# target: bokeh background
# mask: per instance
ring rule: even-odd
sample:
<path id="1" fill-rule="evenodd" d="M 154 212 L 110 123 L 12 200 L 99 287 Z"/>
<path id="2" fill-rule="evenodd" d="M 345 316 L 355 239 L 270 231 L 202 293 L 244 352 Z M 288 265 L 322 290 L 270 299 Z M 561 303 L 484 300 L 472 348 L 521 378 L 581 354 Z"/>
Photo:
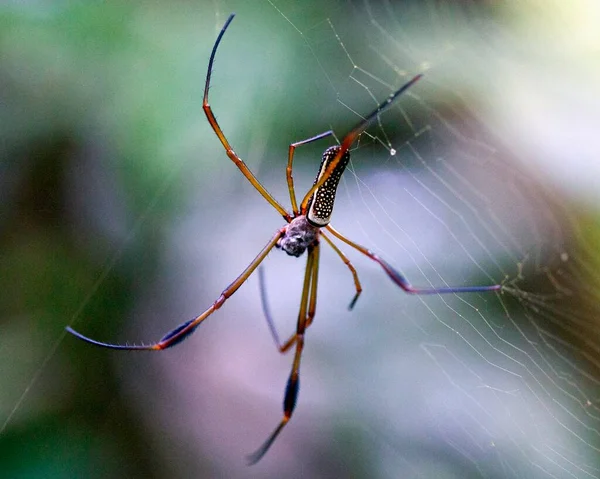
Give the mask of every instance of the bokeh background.
<path id="1" fill-rule="evenodd" d="M 148 2 L 4 2 L 0 8 L 0 468 L 10 478 L 217 477 L 600 477 L 598 389 L 598 239 L 600 80 L 600 9 L 593 1 L 559 2 L 346 1 L 156 1 Z M 353 293 L 350 274 L 333 253 L 323 248 L 317 317 L 307 336 L 297 414 L 263 461 L 250 469 L 243 460 L 276 426 L 291 358 L 275 351 L 262 314 L 257 278 L 252 278 L 184 344 L 159 354 L 109 351 L 89 346 L 64 333 L 67 324 L 92 337 L 111 342 L 149 342 L 204 310 L 250 261 L 283 221 L 231 165 L 200 109 L 208 58 L 219 29 L 231 11 L 238 13 L 218 52 L 210 101 L 230 143 L 286 208 L 285 165 L 288 144 L 332 128 L 339 137 L 411 75 L 424 70 L 426 77 L 359 141 L 339 193 L 334 224 L 344 233 L 380 253 L 417 284 L 506 284 L 504 294 L 418 298 L 402 295 L 375 264 L 344 248 L 358 269 L 365 291 L 352 314 L 345 308 Z M 266 263 L 267 293 L 282 336 L 294 330 L 304 262 L 274 252 Z M 311 184 L 320 154 L 328 144 L 323 142 L 298 150 L 295 175 L 300 193 Z"/>

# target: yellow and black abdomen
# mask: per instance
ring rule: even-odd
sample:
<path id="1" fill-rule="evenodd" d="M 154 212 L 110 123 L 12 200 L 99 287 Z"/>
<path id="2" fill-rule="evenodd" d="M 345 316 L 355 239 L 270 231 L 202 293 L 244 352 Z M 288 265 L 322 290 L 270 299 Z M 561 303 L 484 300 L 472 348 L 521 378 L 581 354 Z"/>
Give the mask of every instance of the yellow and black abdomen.
<path id="1" fill-rule="evenodd" d="M 329 178 L 314 193 L 309 202 L 306 217 L 308 222 L 312 225 L 318 227 L 324 227 L 330 222 L 337 190 L 342 175 L 350 159 L 350 154 L 347 150 L 340 159 Z M 319 171 L 315 180 L 315 184 L 319 181 L 328 166 L 340 150 L 340 146 L 333 146 L 324 151 Z"/>

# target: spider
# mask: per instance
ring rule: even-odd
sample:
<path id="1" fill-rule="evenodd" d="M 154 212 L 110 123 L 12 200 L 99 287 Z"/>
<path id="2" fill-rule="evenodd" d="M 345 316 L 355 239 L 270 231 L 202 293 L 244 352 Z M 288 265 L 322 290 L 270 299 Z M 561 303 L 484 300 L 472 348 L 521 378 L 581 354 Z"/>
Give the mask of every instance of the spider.
<path id="1" fill-rule="evenodd" d="M 366 248 L 345 237 L 330 225 L 335 197 L 339 181 L 350 159 L 349 149 L 360 134 L 385 110 L 422 77 L 419 73 L 393 93 L 372 112 L 363 119 L 344 137 L 339 145 L 329 147 L 325 151 L 314 183 L 298 206 L 295 193 L 292 172 L 293 157 L 296 148 L 333 135 L 331 130 L 289 145 L 286 176 L 292 209 L 291 214 L 267 191 L 232 148 L 220 127 L 208 102 L 208 96 L 214 60 L 219 45 L 235 14 L 231 14 L 218 35 L 210 55 L 203 98 L 203 109 L 211 127 L 225 149 L 227 155 L 257 191 L 286 221 L 285 225 L 279 228 L 255 258 L 237 278 L 229 285 L 206 311 L 171 330 L 157 342 L 150 344 L 130 345 L 105 343 L 87 337 L 68 326 L 66 330 L 80 339 L 100 347 L 122 350 L 136 350 L 159 351 L 176 345 L 191 335 L 202 322 L 224 304 L 256 270 L 273 248 L 281 249 L 290 256 L 299 257 L 307 250 L 307 260 L 296 330 L 285 343 L 280 342 L 265 306 L 265 310 L 270 329 L 280 352 L 285 354 L 295 345 L 295 354 L 284 396 L 282 418 L 274 430 L 256 451 L 247 457 L 249 464 L 255 464 L 264 456 L 292 416 L 295 407 L 299 389 L 300 364 L 305 338 L 305 330 L 312 324 L 316 310 L 318 274 L 321 238 L 329 245 L 346 265 L 353 277 L 355 294 L 348 308 L 353 308 L 362 291 L 361 285 L 355 268 L 343 252 L 334 243 L 330 235 L 355 249 L 380 265 L 391 280 L 405 292 L 417 295 L 498 291 L 502 285 L 429 288 L 420 288 L 412 286 L 405 277 L 384 260 Z"/>

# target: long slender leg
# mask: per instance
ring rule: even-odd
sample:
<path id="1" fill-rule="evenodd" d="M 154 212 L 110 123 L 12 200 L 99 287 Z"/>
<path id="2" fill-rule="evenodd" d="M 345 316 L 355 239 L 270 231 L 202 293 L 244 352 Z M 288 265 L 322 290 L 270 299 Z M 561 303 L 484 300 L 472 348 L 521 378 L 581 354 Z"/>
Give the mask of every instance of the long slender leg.
<path id="1" fill-rule="evenodd" d="M 341 143 L 340 148 L 333 160 L 329 164 L 321 177 L 309 190 L 303 199 L 300 209 L 302 214 L 306 213 L 307 206 L 310 199 L 318 188 L 320 188 L 331 175 L 341 159 L 346 153 L 359 135 L 385 110 L 394 103 L 397 98 L 415 83 L 422 78 L 423 74 L 418 74 L 393 93 L 372 112 L 357 124 L 344 138 Z"/>
<path id="2" fill-rule="evenodd" d="M 314 314 L 316 307 L 318 266 L 319 256 L 319 247 L 318 243 L 313 247 L 309 247 L 309 256 L 307 261 L 302 298 L 295 337 L 295 343 L 296 347 L 294 359 L 291 371 L 286 388 L 283 405 L 283 417 L 278 425 L 264 443 L 252 454 L 247 457 L 249 464 L 255 464 L 264 456 L 292 416 L 295 407 L 299 389 L 299 374 L 300 362 L 304 344 L 304 332 Z"/>
<path id="3" fill-rule="evenodd" d="M 494 285 L 484 286 L 449 287 L 429 288 L 424 288 L 414 287 L 409 283 L 407 279 L 386 262 L 366 248 L 350 240 L 338 232 L 329 225 L 325 228 L 339 239 L 362 253 L 380 265 L 391 279 L 402 289 L 407 293 L 419 295 L 457 293 L 480 292 L 496 291 L 501 290 L 502 285 L 498 284 Z"/>
<path id="4" fill-rule="evenodd" d="M 65 329 L 70 333 L 87 342 L 95 345 L 107 348 L 123 350 L 162 350 L 177 344 L 191 335 L 200 324 L 205 319 L 222 306 L 227 299 L 236 292 L 265 258 L 275 245 L 285 230 L 281 228 L 273 237 L 269 242 L 242 273 L 223 291 L 219 297 L 205 312 L 189 321 L 183 323 L 169 332 L 162 338 L 158 342 L 145 345 L 125 345 L 106 343 L 89 338 L 74 330 L 69 326 Z"/>
<path id="5" fill-rule="evenodd" d="M 326 241 L 334 250 L 349 269 L 353 276 L 356 292 L 348 307 L 349 310 L 352 310 L 356 303 L 359 297 L 362 292 L 362 288 L 359 280 L 358 275 L 356 270 L 350 261 L 345 255 L 332 241 L 327 235 L 321 231 L 320 234 Z"/>
<path id="6" fill-rule="evenodd" d="M 286 176 L 290 197 L 290 199 L 294 216 L 298 216 L 299 212 L 295 195 L 295 193 L 292 172 L 292 166 L 294 153 L 296 147 L 300 146 L 319 140 L 328 136 L 333 135 L 333 130 L 329 130 L 320 134 L 304 140 L 294 143 L 290 144 L 289 149 L 288 160 L 288 164 L 286 170 Z"/>
<path id="7" fill-rule="evenodd" d="M 279 335 L 275 326 L 269 305 L 266 288 L 265 276 L 264 272 L 264 268 L 262 266 L 258 268 L 259 281 L 260 295 L 263 312 L 267 322 L 268 327 L 277 348 L 282 353 L 282 344 Z"/>
<path id="8" fill-rule="evenodd" d="M 286 341 L 282 343 L 274 323 L 267 297 L 264 273 L 263 267 L 258 267 L 261 301 L 264 314 L 272 337 L 279 352 L 283 354 L 289 351 L 291 347 L 295 344 L 297 334 L 295 333 L 290 336 Z M 315 308 L 308 310 L 306 326 L 307 329 L 312 324 L 315 314 Z M 318 263 L 316 263 L 314 268 L 318 273 Z"/>
<path id="9" fill-rule="evenodd" d="M 210 57 L 207 73 L 202 107 L 210 124 L 226 151 L 227 156 L 232 160 L 242 173 L 260 194 L 280 213 L 287 222 L 291 222 L 291 217 L 284 207 L 267 191 L 237 154 L 234 152 L 219 125 L 208 102 L 208 96 L 214 60 L 216 53 L 218 47 L 226 30 L 234 18 L 234 14 L 231 14 L 221 30 L 213 47 Z"/>
<path id="10" fill-rule="evenodd" d="M 305 329 L 309 327 L 312 323 L 314 319 L 316 312 L 317 291 L 318 283 L 318 276 L 320 260 L 320 246 L 318 242 L 314 246 L 314 264 L 312 274 L 311 291 Z"/>

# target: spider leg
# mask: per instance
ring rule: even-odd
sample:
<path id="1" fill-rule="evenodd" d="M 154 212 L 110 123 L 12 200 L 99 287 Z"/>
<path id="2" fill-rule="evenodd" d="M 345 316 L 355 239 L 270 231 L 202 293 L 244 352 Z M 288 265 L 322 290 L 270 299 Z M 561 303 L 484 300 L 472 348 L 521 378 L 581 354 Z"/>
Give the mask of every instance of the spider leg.
<path id="1" fill-rule="evenodd" d="M 290 375 L 287 384 L 284 397 L 283 408 L 283 416 L 280 422 L 262 445 L 252 454 L 247 457 L 249 465 L 257 463 L 266 453 L 290 419 L 293 413 L 295 407 L 299 389 L 299 374 L 300 362 L 304 344 L 304 334 L 306 329 L 314 316 L 316 308 L 319 253 L 319 244 L 317 243 L 309 248 L 308 256 L 301 302 L 297 325 L 296 333 L 293 337 L 296 346 L 294 359 Z"/>
<path id="2" fill-rule="evenodd" d="M 419 295 L 457 293 L 480 292 L 498 291 L 502 289 L 502 285 L 499 284 L 486 286 L 446 287 L 432 288 L 427 288 L 413 287 L 407 279 L 381 258 L 364 247 L 350 240 L 338 232 L 331 226 L 327 224 L 326 229 L 339 239 L 368 257 L 379 264 L 383 268 L 386 273 L 401 289 L 410 294 L 414 294 Z"/>
<path id="3" fill-rule="evenodd" d="M 260 293 L 263 311 L 271 334 L 278 350 L 282 354 L 287 353 L 294 344 L 296 340 L 297 334 L 295 333 L 290 336 L 286 341 L 282 343 L 274 323 L 267 297 L 264 269 L 261 265 L 258 271 L 259 275 Z M 306 329 L 312 324 L 316 310 L 316 302 L 312 308 L 309 308 L 305 327 Z M 318 263 L 313 267 L 318 270 Z"/>
<path id="4" fill-rule="evenodd" d="M 294 153 L 296 147 L 300 146 L 319 140 L 328 136 L 333 135 L 332 129 L 307 139 L 294 143 L 290 144 L 289 149 L 288 160 L 288 164 L 286 170 L 286 175 L 292 208 L 294 216 L 298 216 L 299 212 L 296 199 L 292 174 L 292 166 Z"/>
<path id="5" fill-rule="evenodd" d="M 285 230 L 281 228 L 242 273 L 224 290 L 216 301 L 204 312 L 191 320 L 185 322 L 175 328 L 162 337 L 158 342 L 144 345 L 126 345 L 107 343 L 101 342 L 87 337 L 67 326 L 66 330 L 77 337 L 89 343 L 106 348 L 124 350 L 163 350 L 179 343 L 191 335 L 200 324 L 215 311 L 221 307 L 228 298 L 234 294 L 260 264 L 276 244 L 283 234 Z"/>
<path id="6" fill-rule="evenodd" d="M 352 310 L 356 303 L 362 291 L 361 283 L 360 283 L 357 272 L 353 265 L 343 252 L 337 247 L 327 235 L 321 231 L 320 234 L 326 241 L 334 250 L 349 269 L 353 277 L 356 291 L 355 295 L 351 301 L 348 307 L 349 310 Z"/>
<path id="7" fill-rule="evenodd" d="M 275 326 L 269 305 L 267 294 L 264 268 L 265 267 L 261 266 L 258 268 L 259 284 L 261 302 L 263 313 L 266 319 L 268 327 L 277 348 L 282 353 L 282 344 L 279 335 Z"/>
<path id="8" fill-rule="evenodd" d="M 270 194 L 258 180 L 239 156 L 234 152 L 219 125 L 208 102 L 208 96 L 215 55 L 224 34 L 236 14 L 231 14 L 228 18 L 220 32 L 214 45 L 210 56 L 206 80 L 202 106 L 209 123 L 225 149 L 228 157 L 232 160 L 242 173 L 257 191 L 280 213 L 287 222 L 290 222 L 291 217 L 284 207 Z"/>
<path id="9" fill-rule="evenodd" d="M 394 103 L 397 98 L 415 83 L 422 78 L 423 74 L 418 74 L 393 93 L 372 112 L 357 124 L 343 139 L 341 143 L 340 148 L 333 160 L 329 164 L 319 180 L 311 187 L 304 197 L 300 208 L 302 214 L 306 214 L 308 203 L 316 190 L 320 188 L 331 175 L 342 158 L 359 135 L 384 111 Z"/>

